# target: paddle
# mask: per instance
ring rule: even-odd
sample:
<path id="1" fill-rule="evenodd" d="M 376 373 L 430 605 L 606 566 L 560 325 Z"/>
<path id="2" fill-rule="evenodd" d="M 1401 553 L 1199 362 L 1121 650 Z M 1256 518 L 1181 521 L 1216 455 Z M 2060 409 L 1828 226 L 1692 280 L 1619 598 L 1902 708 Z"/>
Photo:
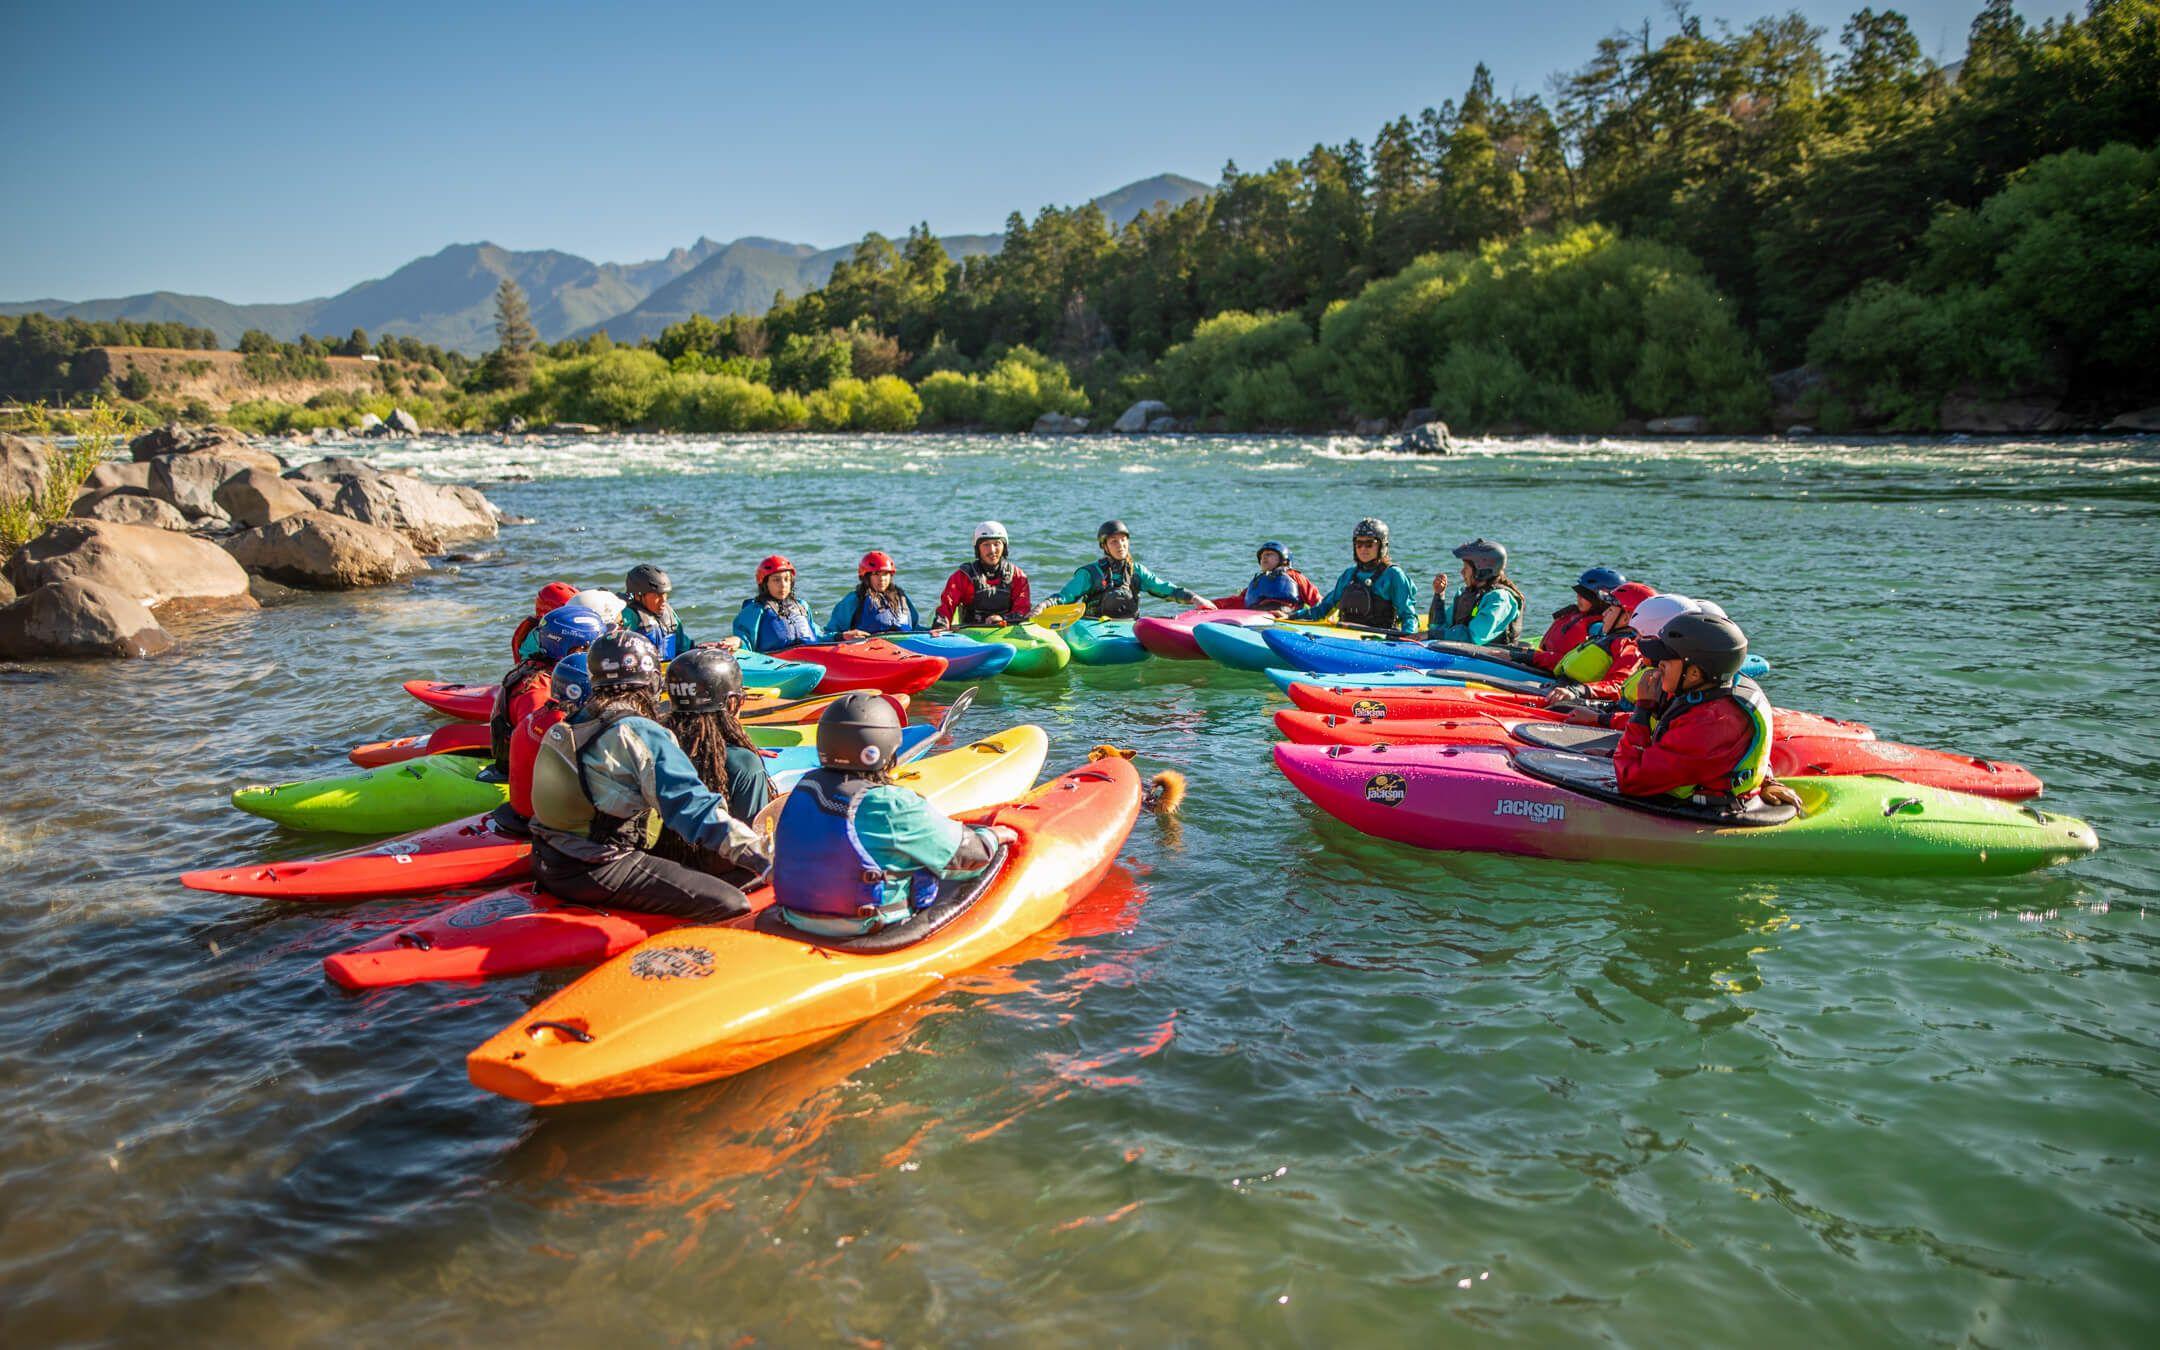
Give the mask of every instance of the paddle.
<path id="1" fill-rule="evenodd" d="M 1085 605 L 1079 602 L 1046 605 L 1029 621 L 1056 632 L 1069 627 L 1075 622 L 1085 618 Z"/>
<path id="2" fill-rule="evenodd" d="M 897 769 L 926 755 L 936 746 L 946 741 L 953 729 L 972 706 L 976 695 L 976 687 L 970 686 L 959 694 L 947 708 L 938 723 L 936 733 L 895 759 L 893 767 Z M 782 806 L 788 794 L 783 793 L 773 797 L 752 822 L 752 826 L 766 842 L 768 855 Z"/>

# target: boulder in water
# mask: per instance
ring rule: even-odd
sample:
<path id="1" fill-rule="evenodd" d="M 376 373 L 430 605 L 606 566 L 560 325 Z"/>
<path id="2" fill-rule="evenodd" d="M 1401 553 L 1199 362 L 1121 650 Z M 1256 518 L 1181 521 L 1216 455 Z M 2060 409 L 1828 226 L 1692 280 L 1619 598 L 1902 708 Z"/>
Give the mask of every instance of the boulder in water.
<path id="1" fill-rule="evenodd" d="M 497 514 L 482 494 L 471 488 L 442 486 L 404 475 L 380 475 L 349 479 L 341 485 L 332 509 L 343 516 L 403 533 L 421 552 L 438 553 L 448 544 L 498 535 Z"/>
<path id="2" fill-rule="evenodd" d="M 1679 416 L 1652 419 L 1647 422 L 1646 429 L 1651 435 L 1701 435 L 1709 430 L 1708 420 L 1700 415 L 1681 415 Z"/>
<path id="3" fill-rule="evenodd" d="M 1444 422 L 1433 420 L 1414 427 L 1402 436 L 1396 447 L 1397 453 L 1406 453 L 1432 455 L 1444 455 L 1452 453 L 1455 447 L 1448 428 Z"/>
<path id="4" fill-rule="evenodd" d="M 383 471 L 368 460 L 350 456 L 330 456 L 287 470 L 284 475 L 288 479 L 335 483 L 340 483 L 349 478 L 382 476 Z"/>
<path id="5" fill-rule="evenodd" d="M 71 518 L 56 522 L 21 548 L 8 563 L 9 575 L 21 592 L 70 579 L 104 585 L 151 609 L 174 603 L 249 605 L 246 571 L 222 549 L 205 540 L 175 531 L 102 521 Z"/>
<path id="6" fill-rule="evenodd" d="M 1038 417 L 1031 428 L 1034 435 L 1067 435 L 1085 432 L 1088 427 L 1088 418 L 1053 412 L 1046 412 Z"/>
<path id="7" fill-rule="evenodd" d="M 2052 394 L 2033 394 L 2004 398 L 1983 397 L 1969 386 L 1950 392 L 1939 405 L 1938 420 L 1943 431 L 1979 434 L 2013 434 L 2054 432 L 2068 429 L 2073 421 L 2060 412 L 2060 398 Z"/>
<path id="8" fill-rule="evenodd" d="M 51 448 L 47 443 L 0 433 L 0 499 L 36 499 L 42 495 L 46 487 L 51 456 Z"/>
<path id="9" fill-rule="evenodd" d="M 1156 419 L 1169 415 L 1171 411 L 1168 405 L 1158 400 L 1142 400 L 1136 402 L 1117 418 L 1112 427 L 1113 432 L 1121 434 L 1137 434 L 1148 431 L 1151 425 Z"/>
<path id="10" fill-rule="evenodd" d="M 1405 415 L 1402 422 L 1402 430 L 1406 432 L 1427 424 L 1441 420 L 1435 408 L 1428 407 L 1411 408 Z"/>
<path id="11" fill-rule="evenodd" d="M 1387 434 L 1394 428 L 1387 418 L 1357 418 L 1353 425 L 1353 434 L 1360 437 L 1379 437 Z"/>
<path id="12" fill-rule="evenodd" d="M 151 461 L 149 491 L 177 507 L 191 518 L 222 516 L 224 512 L 215 499 L 218 489 L 229 479 L 260 466 L 258 462 L 227 457 L 221 454 L 191 452 L 159 456 Z"/>
<path id="13" fill-rule="evenodd" d="M 402 408 L 395 409 L 384 422 L 395 434 L 411 436 L 420 434 L 421 428 L 416 419 Z"/>
<path id="14" fill-rule="evenodd" d="M 1173 416 L 1165 415 L 1151 419 L 1146 430 L 1151 434 L 1167 434 L 1185 430 L 1185 424 Z"/>
<path id="15" fill-rule="evenodd" d="M 152 465 L 148 462 L 111 460 L 95 467 L 85 481 L 81 490 L 84 494 L 110 488 L 125 487 L 149 492 Z"/>
<path id="16" fill-rule="evenodd" d="M 294 484 L 279 476 L 256 469 L 248 469 L 227 480 L 216 489 L 214 500 L 236 524 L 244 528 L 252 528 L 268 524 L 283 517 L 315 508 L 315 503 Z"/>
<path id="17" fill-rule="evenodd" d="M 73 517 L 170 530 L 185 531 L 192 527 L 189 518 L 172 504 L 141 489 L 114 487 L 80 494 L 68 513 Z"/>
<path id="18" fill-rule="evenodd" d="M 172 641 L 145 607 L 126 594 L 93 581 L 72 579 L 44 585 L 0 608 L 0 656 L 20 658 L 98 658 L 151 656 L 171 649 Z"/>
<path id="19" fill-rule="evenodd" d="M 426 563 L 399 532 L 318 510 L 307 510 L 246 531 L 226 541 L 224 546 L 243 567 L 280 584 L 309 589 L 341 590 L 391 583 L 429 569 Z"/>
<path id="20" fill-rule="evenodd" d="M 2108 421 L 2105 429 L 2109 431 L 2148 432 L 2160 432 L 2160 406 L 2123 413 Z"/>

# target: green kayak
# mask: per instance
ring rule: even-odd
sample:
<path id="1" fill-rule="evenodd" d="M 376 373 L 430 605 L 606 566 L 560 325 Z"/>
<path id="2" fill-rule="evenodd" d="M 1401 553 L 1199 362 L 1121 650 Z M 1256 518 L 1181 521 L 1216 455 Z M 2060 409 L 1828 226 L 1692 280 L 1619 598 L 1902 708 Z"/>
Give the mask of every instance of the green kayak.
<path id="1" fill-rule="evenodd" d="M 951 631 L 981 642 L 1006 643 L 1015 649 L 1015 655 L 1003 674 L 1027 678 L 1048 677 L 1065 667 L 1072 658 L 1072 652 L 1065 640 L 1056 632 L 1032 623 L 1018 625 L 956 628 Z"/>
<path id="2" fill-rule="evenodd" d="M 244 787 L 233 792 L 230 801 L 240 809 L 287 826 L 308 830 L 384 835 L 423 829 L 492 810 L 507 799 L 507 785 L 477 781 L 489 762 L 481 757 L 450 754 L 429 756 L 358 773 L 275 786 Z"/>

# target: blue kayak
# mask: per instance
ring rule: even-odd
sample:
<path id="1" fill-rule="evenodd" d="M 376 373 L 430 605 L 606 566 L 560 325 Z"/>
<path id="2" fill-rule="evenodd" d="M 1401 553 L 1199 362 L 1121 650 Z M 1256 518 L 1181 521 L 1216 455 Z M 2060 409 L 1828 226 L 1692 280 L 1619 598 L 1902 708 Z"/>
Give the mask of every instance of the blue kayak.
<path id="1" fill-rule="evenodd" d="M 1095 666 L 1131 664 L 1149 659 L 1151 654 L 1138 640 L 1131 620 L 1080 619 L 1062 631 L 1074 663 Z"/>
<path id="2" fill-rule="evenodd" d="M 1001 673 L 1015 658 L 1018 649 L 1008 643 L 977 640 L 956 634 L 924 632 L 887 632 L 877 635 L 915 654 L 939 657 L 948 661 L 942 680 L 947 681 L 987 678 Z"/>
<path id="3" fill-rule="evenodd" d="M 1258 672 L 1281 666 L 1282 660 L 1267 644 L 1262 635 L 1265 627 L 1223 623 L 1200 623 L 1191 628 L 1193 639 L 1204 654 L 1219 664 L 1236 669 Z"/>
<path id="4" fill-rule="evenodd" d="M 1489 677 L 1514 681 L 1534 680 L 1548 685 L 1554 682 L 1550 675 L 1503 660 L 1489 660 L 1455 651 L 1437 651 L 1409 638 L 1343 637 L 1313 634 L 1294 627 L 1276 625 L 1260 630 L 1264 641 L 1280 659 L 1275 664 L 1331 675 L 1356 675 L 1413 669 L 1457 674 L 1474 678 Z"/>
<path id="5" fill-rule="evenodd" d="M 1279 689 L 1287 691 L 1291 685 L 1300 683 L 1340 689 L 1402 689 L 1463 686 L 1475 684 L 1512 692 L 1543 694 L 1552 687 L 1552 682 L 1471 675 L 1458 672 L 1418 670 L 1383 671 L 1352 675 L 1339 675 L 1276 667 L 1264 672 Z"/>
<path id="6" fill-rule="evenodd" d="M 825 668 L 816 664 L 781 659 L 742 648 L 735 653 L 746 687 L 772 689 L 785 698 L 804 697 L 813 692 L 826 673 Z"/>

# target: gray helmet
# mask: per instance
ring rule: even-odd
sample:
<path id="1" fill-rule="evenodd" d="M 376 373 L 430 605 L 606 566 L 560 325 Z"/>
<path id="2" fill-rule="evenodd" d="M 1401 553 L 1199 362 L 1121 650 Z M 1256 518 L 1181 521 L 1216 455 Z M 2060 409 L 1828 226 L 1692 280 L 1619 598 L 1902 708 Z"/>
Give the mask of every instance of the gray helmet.
<path id="1" fill-rule="evenodd" d="M 1668 621 L 1657 637 L 1643 640 L 1639 645 L 1645 658 L 1652 661 L 1678 659 L 1690 662 L 1712 679 L 1726 679 L 1738 674 L 1747 656 L 1748 642 L 1742 630 L 1729 619 L 1691 611 Z"/>
<path id="2" fill-rule="evenodd" d="M 1357 539 L 1369 538 L 1378 542 L 1384 551 L 1390 540 L 1389 529 L 1385 522 L 1376 518 L 1367 517 L 1359 520 L 1352 530 L 1353 545 Z"/>
<path id="3" fill-rule="evenodd" d="M 819 762 L 823 768 L 854 772 L 875 772 L 890 765 L 901 749 L 904 720 L 891 699 L 872 691 L 857 691 L 840 696 L 817 720 L 816 743 Z"/>
<path id="4" fill-rule="evenodd" d="M 1122 520 L 1113 519 L 1103 522 L 1098 529 L 1098 545 L 1115 535 L 1124 535 L 1130 538 L 1130 531 Z"/>
<path id="5" fill-rule="evenodd" d="M 633 598 L 647 592 L 656 592 L 664 596 L 671 594 L 671 581 L 666 571 L 652 564 L 640 564 L 629 571 L 626 581 L 626 593 Z"/>
<path id="6" fill-rule="evenodd" d="M 661 682 L 661 664 L 657 650 L 649 640 L 637 633 L 623 630 L 609 632 L 592 642 L 586 653 L 592 691 L 596 693 L 625 689 L 657 690 Z"/>
<path id="7" fill-rule="evenodd" d="M 1478 581 L 1489 581 L 1498 577 L 1506 568 L 1507 552 L 1504 546 L 1481 537 L 1452 550 L 1453 556 L 1471 565 Z"/>
<path id="8" fill-rule="evenodd" d="M 698 714 L 724 711 L 729 698 L 741 695 L 744 687 L 742 673 L 737 659 L 727 651 L 714 647 L 699 647 L 675 658 L 666 669 L 666 690 L 673 708 L 684 713 Z"/>

